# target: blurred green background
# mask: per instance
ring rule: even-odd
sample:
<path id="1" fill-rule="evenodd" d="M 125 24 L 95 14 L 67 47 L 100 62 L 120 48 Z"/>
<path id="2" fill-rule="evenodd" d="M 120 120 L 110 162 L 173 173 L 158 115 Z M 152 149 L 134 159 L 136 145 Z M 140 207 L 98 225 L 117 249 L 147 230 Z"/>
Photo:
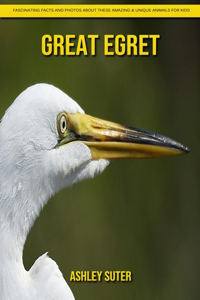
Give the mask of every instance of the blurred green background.
<path id="1" fill-rule="evenodd" d="M 53 84 L 63 90 L 80 104 L 86 113 L 105 119 L 161 133 L 181 142 L 190 148 L 191 153 L 186 156 L 151 160 L 136 160 L 116 161 L 100 176 L 90 181 L 83 182 L 59 193 L 45 207 L 29 235 L 25 246 L 24 257 L 25 268 L 29 269 L 37 257 L 48 251 L 50 256 L 57 262 L 76 299 L 93 299 L 178 300 L 199 299 L 200 287 L 199 281 L 200 275 L 200 198 L 199 172 L 200 168 L 199 154 L 200 144 L 200 45 L 199 34 L 200 24 L 199 19 L 40 19 L 0 19 L 0 47 L 1 51 L 0 62 L 0 117 L 20 93 L 29 86 L 41 82 Z M 100 34 L 96 56 L 64 57 L 44 57 L 41 52 L 41 37 L 45 34 L 85 34 Z M 103 52 L 103 34 L 160 34 L 158 55 L 154 57 L 117 57 L 104 57 Z M 130 283 L 69 283 L 70 273 L 76 270 L 131 270 L 134 280 Z"/>

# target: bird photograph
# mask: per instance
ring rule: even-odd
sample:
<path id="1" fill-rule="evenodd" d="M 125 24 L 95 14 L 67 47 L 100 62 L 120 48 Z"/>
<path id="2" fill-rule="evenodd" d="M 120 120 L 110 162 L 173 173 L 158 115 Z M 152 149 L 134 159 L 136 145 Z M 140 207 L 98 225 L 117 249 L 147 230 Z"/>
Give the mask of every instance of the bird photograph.
<path id="1" fill-rule="evenodd" d="M 22 254 L 26 238 L 29 231 L 40 211 L 50 198 L 60 190 L 85 179 L 90 179 L 103 172 L 112 159 L 123 158 L 144 158 L 177 155 L 189 152 L 188 148 L 164 136 L 144 130 L 123 126 L 86 115 L 77 103 L 60 90 L 51 85 L 45 84 L 37 84 L 27 89 L 19 95 L 3 117 L 0 125 L 1 155 L 0 160 L 1 178 L 0 201 L 1 206 L 0 223 L 0 240 L 1 244 L 0 251 L 1 262 L 0 269 L 1 299 L 12 299 L 14 294 L 16 299 L 74 299 L 72 292 L 64 280 L 62 274 L 59 270 L 57 264 L 46 254 L 39 257 L 28 272 L 23 267 Z"/>
<path id="2" fill-rule="evenodd" d="M 51 300 L 96 299 L 174 300 L 199 299 L 199 230 L 200 226 L 199 209 L 200 188 L 199 181 L 199 129 L 200 107 L 199 73 L 200 67 L 198 31 L 199 33 L 199 19 L 94 19 L 50 19 L 6 18 L 0 20 L 1 73 L 0 88 L 0 260 L 0 300 Z M 160 34 L 156 56 L 104 56 L 104 34 L 122 35 Z M 55 35 L 99 35 L 95 56 L 90 55 L 68 56 L 55 55 L 45 56 L 41 50 L 41 40 L 44 34 Z M 108 274 L 119 274 L 109 279 Z M 189 40 L 185 44 L 186 34 Z"/>

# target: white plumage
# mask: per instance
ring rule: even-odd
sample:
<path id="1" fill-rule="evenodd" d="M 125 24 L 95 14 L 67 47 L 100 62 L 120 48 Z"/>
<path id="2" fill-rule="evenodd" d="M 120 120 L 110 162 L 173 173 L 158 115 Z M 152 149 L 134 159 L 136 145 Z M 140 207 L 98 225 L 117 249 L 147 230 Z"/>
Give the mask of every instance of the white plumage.
<path id="1" fill-rule="evenodd" d="M 103 171 L 108 164 L 108 160 L 91 161 L 91 154 L 89 148 L 81 142 L 71 143 L 66 147 L 55 148 L 59 139 L 56 122 L 58 114 L 63 111 L 70 113 L 84 113 L 77 103 L 60 90 L 50 85 L 44 84 L 38 84 L 23 91 L 6 112 L 0 125 L 0 300 L 55 300 L 74 299 L 73 295 L 58 268 L 57 264 L 45 254 L 39 258 L 28 272 L 24 269 L 22 257 L 23 249 L 28 232 L 48 199 L 61 189 L 86 178 L 91 178 Z"/>

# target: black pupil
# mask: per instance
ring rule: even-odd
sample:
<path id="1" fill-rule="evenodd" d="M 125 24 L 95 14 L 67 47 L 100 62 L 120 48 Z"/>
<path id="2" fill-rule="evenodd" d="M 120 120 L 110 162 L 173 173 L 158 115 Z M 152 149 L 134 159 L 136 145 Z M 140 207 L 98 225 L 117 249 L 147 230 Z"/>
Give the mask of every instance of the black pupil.
<path id="1" fill-rule="evenodd" d="M 64 129 L 66 124 L 65 125 L 65 121 L 62 122 L 63 129 Z"/>

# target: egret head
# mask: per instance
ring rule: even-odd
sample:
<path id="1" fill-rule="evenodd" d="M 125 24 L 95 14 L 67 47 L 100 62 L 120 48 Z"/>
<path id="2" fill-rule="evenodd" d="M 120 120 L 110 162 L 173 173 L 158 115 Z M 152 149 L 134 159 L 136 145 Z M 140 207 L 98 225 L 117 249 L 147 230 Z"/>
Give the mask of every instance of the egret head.
<path id="1" fill-rule="evenodd" d="M 1 145 L 4 149 L 4 154 L 1 158 L 4 162 L 3 166 L 6 172 L 10 172 L 10 177 L 14 174 L 15 178 L 13 180 L 20 177 L 26 184 L 29 188 L 34 186 L 35 189 L 40 189 L 41 185 L 45 186 L 48 191 L 47 198 L 59 190 L 83 179 L 92 178 L 103 171 L 109 163 L 110 159 L 123 158 L 137 158 L 156 157 L 182 154 L 188 152 L 188 149 L 182 145 L 166 137 L 150 132 L 123 126 L 86 115 L 77 103 L 59 89 L 47 84 L 37 84 L 27 89 L 19 95 L 4 116 L 0 127 Z"/>
<path id="2" fill-rule="evenodd" d="M 158 157 L 183 154 L 189 152 L 186 147 L 168 138 L 151 132 L 124 126 L 86 115 L 77 103 L 59 89 L 47 84 L 37 84 L 27 89 L 17 97 L 5 114 L 0 125 L 0 199 L 4 207 L 4 214 L 0 214 L 3 223 L 19 229 L 16 236 L 22 236 L 22 245 L 28 232 L 41 209 L 52 195 L 60 190 L 82 180 L 92 178 L 102 172 L 108 165 L 111 159 L 126 158 L 137 158 Z"/>

